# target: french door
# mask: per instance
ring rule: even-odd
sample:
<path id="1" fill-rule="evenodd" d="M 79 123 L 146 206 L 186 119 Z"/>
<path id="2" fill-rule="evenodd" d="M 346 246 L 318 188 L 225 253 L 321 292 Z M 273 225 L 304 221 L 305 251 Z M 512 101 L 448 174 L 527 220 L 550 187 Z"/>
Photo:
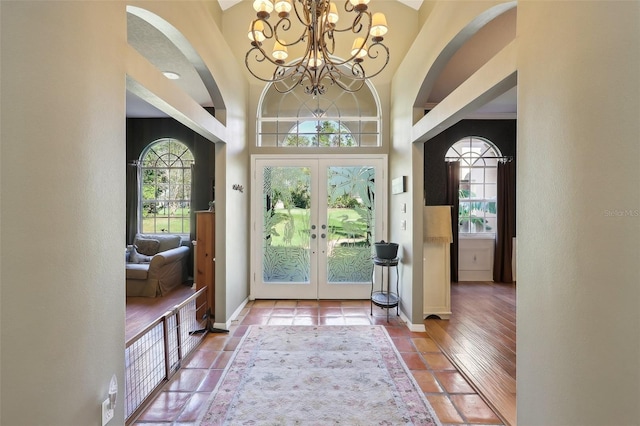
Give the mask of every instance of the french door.
<path id="1" fill-rule="evenodd" d="M 256 156 L 253 160 L 254 184 L 252 207 L 252 269 L 251 298 L 263 299 L 361 299 L 370 297 L 372 266 L 371 259 L 375 241 L 383 238 L 384 191 L 384 157 L 371 157 L 344 158 L 328 157 L 319 159 L 309 157 L 283 158 Z"/>

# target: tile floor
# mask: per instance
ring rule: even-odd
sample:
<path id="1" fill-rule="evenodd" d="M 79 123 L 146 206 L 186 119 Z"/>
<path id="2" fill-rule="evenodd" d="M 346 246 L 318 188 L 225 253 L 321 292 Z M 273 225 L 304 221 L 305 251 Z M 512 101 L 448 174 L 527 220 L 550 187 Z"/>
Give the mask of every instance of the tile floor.
<path id="1" fill-rule="evenodd" d="M 261 300 L 248 303 L 230 329 L 228 334 L 209 334 L 173 378 L 166 384 L 133 424 L 138 425 L 189 426 L 194 425 L 211 392 L 215 387 L 248 325 L 254 324 L 291 325 L 344 325 L 377 324 L 385 325 L 398 350 L 443 424 L 448 425 L 501 425 L 500 420 L 442 353 L 434 342 L 424 333 L 411 332 L 393 310 L 388 324 L 385 310 L 375 307 L 370 315 L 370 301 L 300 301 L 290 300 L 268 301 Z"/>

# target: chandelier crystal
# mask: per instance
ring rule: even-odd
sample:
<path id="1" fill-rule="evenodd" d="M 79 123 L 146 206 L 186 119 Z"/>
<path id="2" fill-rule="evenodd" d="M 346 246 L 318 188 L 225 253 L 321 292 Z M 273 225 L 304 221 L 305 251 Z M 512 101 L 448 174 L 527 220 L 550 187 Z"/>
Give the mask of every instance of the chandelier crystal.
<path id="1" fill-rule="evenodd" d="M 262 81 L 273 83 L 276 90 L 281 93 L 288 93 L 300 84 L 306 93 L 314 96 L 325 94 L 328 85 L 336 85 L 347 92 L 354 92 L 362 88 L 366 80 L 379 74 L 389 62 L 389 48 L 382 43 L 388 30 L 384 13 L 371 13 L 368 9 L 369 0 L 345 0 L 344 9 L 353 19 L 345 28 L 337 28 L 340 18 L 336 4 L 328 0 L 255 0 L 253 5 L 257 18 L 251 21 L 248 32 L 251 46 L 245 57 L 245 64 L 252 75 Z M 348 59 L 339 59 L 335 56 L 336 40 L 341 32 L 353 36 L 353 42 L 344 48 Z M 286 63 L 290 48 L 298 49 L 299 59 Z M 265 72 L 265 65 L 273 65 L 274 69 Z M 273 13 L 277 16 L 273 23 L 269 20 Z M 365 64 L 374 71 L 365 72 Z"/>

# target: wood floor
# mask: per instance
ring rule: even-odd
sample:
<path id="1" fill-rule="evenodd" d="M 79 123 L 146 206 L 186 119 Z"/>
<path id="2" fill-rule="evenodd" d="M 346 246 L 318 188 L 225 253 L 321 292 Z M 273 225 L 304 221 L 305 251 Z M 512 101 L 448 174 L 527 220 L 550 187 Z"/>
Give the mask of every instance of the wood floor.
<path id="1" fill-rule="evenodd" d="M 449 320 L 429 319 L 425 320 L 425 326 L 428 334 L 440 347 L 443 352 L 500 416 L 507 425 L 516 426 L 516 293 L 515 284 L 501 284 L 466 282 L 464 283 L 452 283 L 451 292 L 452 315 Z"/>
<path id="2" fill-rule="evenodd" d="M 184 301 L 189 297 L 195 293 L 189 284 L 177 287 L 163 297 L 150 298 L 146 297 L 126 297 L 125 342 L 127 342 L 150 324 L 177 305 Z"/>
<path id="3" fill-rule="evenodd" d="M 516 285 L 508 284 L 480 283 L 453 283 L 451 290 L 451 298 L 453 314 L 449 320 L 428 319 L 424 321 L 427 332 L 443 352 L 498 415 L 506 425 L 516 426 Z M 127 298 L 126 317 L 126 337 L 127 341 L 141 331 L 144 327 L 193 294 L 193 290 L 187 285 L 179 288 L 162 298 Z"/>

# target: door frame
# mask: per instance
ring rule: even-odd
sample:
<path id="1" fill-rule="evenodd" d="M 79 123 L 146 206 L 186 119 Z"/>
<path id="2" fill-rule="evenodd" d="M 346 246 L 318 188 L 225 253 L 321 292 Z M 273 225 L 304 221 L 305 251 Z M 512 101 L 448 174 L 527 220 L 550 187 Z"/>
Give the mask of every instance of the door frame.
<path id="1" fill-rule="evenodd" d="M 261 154 L 253 154 L 251 158 L 251 180 L 252 184 L 251 199 L 250 255 L 250 289 L 249 300 L 255 300 L 259 291 L 256 291 L 257 283 L 257 274 L 261 273 L 261 263 L 262 249 L 258 233 L 262 232 L 258 227 L 257 214 L 261 214 L 263 208 L 259 194 L 261 190 L 257 184 L 257 162 L 261 160 L 310 161 L 319 161 L 344 160 L 355 161 L 362 160 L 363 162 L 372 161 L 378 162 L 380 166 L 380 182 L 375 185 L 380 190 L 376 192 L 376 206 L 379 206 L 380 216 L 376 221 L 379 227 L 376 231 L 376 240 L 387 239 L 388 227 L 387 223 L 388 211 L 388 154 L 328 154 L 324 155 L 302 154 L 281 155 Z M 299 297 L 305 292 L 293 292 L 287 297 L 283 297 L 282 292 L 277 290 L 278 284 L 274 284 L 274 289 L 279 293 L 273 297 L 281 298 L 300 299 L 307 297 Z M 347 292 L 339 299 L 361 299 L 363 292 Z M 318 260 L 312 260 L 312 272 L 317 277 L 326 277 L 326 273 L 318 273 Z M 322 298 L 328 293 L 317 286 L 316 299 Z M 366 291 L 371 291 L 369 286 Z M 289 288 L 293 285 L 287 285 Z"/>

